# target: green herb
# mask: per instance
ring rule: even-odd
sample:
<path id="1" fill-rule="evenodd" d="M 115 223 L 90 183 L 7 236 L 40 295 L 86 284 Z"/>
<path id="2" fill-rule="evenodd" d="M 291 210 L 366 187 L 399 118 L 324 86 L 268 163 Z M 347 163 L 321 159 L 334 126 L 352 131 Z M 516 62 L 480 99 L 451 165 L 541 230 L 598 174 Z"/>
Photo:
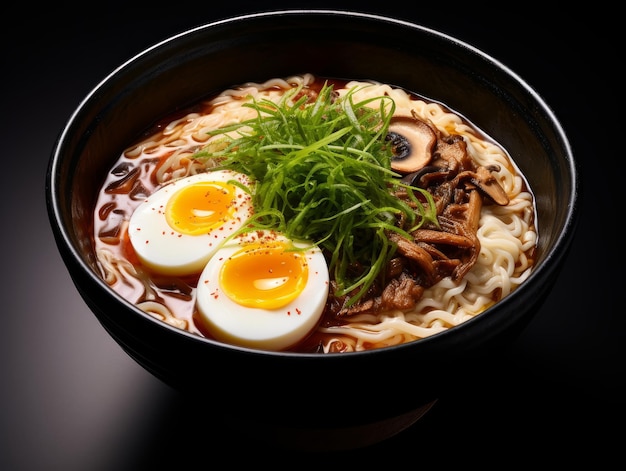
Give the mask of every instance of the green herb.
<path id="1" fill-rule="evenodd" d="M 293 239 L 304 239 L 316 244 L 329 253 L 329 272 L 337 284 L 336 296 L 351 295 L 348 304 L 353 304 L 372 286 L 397 248 L 386 235 L 386 231 L 395 231 L 405 236 L 428 220 L 436 222 L 432 197 L 427 191 L 405 185 L 391 169 L 391 149 L 385 140 L 395 104 L 389 96 L 382 96 L 354 103 L 355 87 L 342 97 L 334 93 L 333 86 L 325 83 L 313 103 L 298 87 L 283 94 L 278 104 L 266 99 L 256 100 L 243 104 L 259 112 L 255 118 L 210 132 L 211 135 L 223 135 L 224 142 L 212 150 L 208 147 L 194 155 L 199 159 L 213 159 L 218 162 L 218 168 L 228 168 L 248 175 L 256 182 L 252 194 L 255 214 L 245 230 L 274 229 Z M 411 202 L 417 209 L 409 207 L 408 202 L 393 195 L 400 187 L 406 188 Z M 428 204 L 422 205 L 413 192 L 421 193 Z M 408 230 L 399 227 L 399 219 L 404 221 Z"/>

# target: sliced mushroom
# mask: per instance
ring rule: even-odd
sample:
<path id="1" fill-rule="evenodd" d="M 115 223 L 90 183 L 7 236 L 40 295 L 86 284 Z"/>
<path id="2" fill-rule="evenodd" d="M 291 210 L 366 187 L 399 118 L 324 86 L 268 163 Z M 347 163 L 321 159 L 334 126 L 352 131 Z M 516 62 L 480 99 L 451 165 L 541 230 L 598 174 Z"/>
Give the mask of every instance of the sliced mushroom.
<path id="1" fill-rule="evenodd" d="M 474 165 L 467 151 L 467 144 L 461 135 L 451 135 L 438 141 L 434 151 L 435 165 L 443 167 L 452 173 L 456 173 L 465 170 L 473 169 Z"/>
<path id="2" fill-rule="evenodd" d="M 510 202 L 508 196 L 495 177 L 490 172 L 494 170 L 497 171 L 498 169 L 493 167 L 489 168 L 482 166 L 480 166 L 473 172 L 468 171 L 460 173 L 457 177 L 457 181 L 459 181 L 467 179 L 477 188 L 498 205 L 505 206 Z"/>
<path id="3" fill-rule="evenodd" d="M 425 166 L 431 161 L 433 148 L 437 141 L 437 135 L 430 125 L 423 121 L 414 117 L 402 116 L 392 117 L 389 127 L 389 129 L 386 139 L 391 142 L 393 154 L 391 164 L 392 169 L 400 173 L 405 174 L 417 171 Z"/>
<path id="4" fill-rule="evenodd" d="M 493 176 L 488 168 L 482 166 L 477 169 L 478 180 L 474 182 L 478 187 L 494 201 L 497 205 L 506 206 L 509 202 L 509 198 L 505 191 L 494 176 Z"/>
<path id="5" fill-rule="evenodd" d="M 409 185 L 418 186 L 423 186 L 422 177 L 426 175 L 431 173 L 440 172 L 441 168 L 433 165 L 428 165 L 416 171 L 404 175 L 401 179 L 402 182 Z"/>

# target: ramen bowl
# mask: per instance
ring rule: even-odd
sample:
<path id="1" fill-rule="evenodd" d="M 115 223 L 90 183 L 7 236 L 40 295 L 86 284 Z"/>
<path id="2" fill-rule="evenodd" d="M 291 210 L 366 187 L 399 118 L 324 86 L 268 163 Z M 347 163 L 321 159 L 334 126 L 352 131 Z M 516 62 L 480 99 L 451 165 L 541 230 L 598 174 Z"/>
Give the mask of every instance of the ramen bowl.
<path id="1" fill-rule="evenodd" d="M 185 395 L 202 396 L 221 406 L 211 413 L 239 430 L 258 433 L 259 438 L 279 435 L 286 445 L 303 448 L 348 448 L 364 446 L 385 439 L 419 419 L 442 392 L 454 387 L 455 373 L 488 360 L 486 354 L 507 346 L 534 316 L 558 275 L 572 239 L 578 210 L 578 189 L 576 167 L 567 137 L 551 109 L 533 89 L 507 67 L 468 44 L 420 25 L 369 14 L 324 10 L 257 13 L 207 24 L 166 39 L 127 61 L 100 82 L 79 105 L 62 130 L 50 157 L 46 190 L 49 218 L 60 254 L 81 297 L 111 337 L 141 366 Z M 468 119 L 507 149 L 534 193 L 539 234 L 532 271 L 519 288 L 478 315 L 458 325 L 417 341 L 372 350 L 329 354 L 263 350 L 216 341 L 163 322 L 126 300 L 104 281 L 94 246 L 94 214 L 100 186 L 122 152 L 158 121 L 237 84 L 264 81 L 274 77 L 286 77 L 306 72 L 322 77 L 371 80 L 400 87 L 442 103 Z"/>

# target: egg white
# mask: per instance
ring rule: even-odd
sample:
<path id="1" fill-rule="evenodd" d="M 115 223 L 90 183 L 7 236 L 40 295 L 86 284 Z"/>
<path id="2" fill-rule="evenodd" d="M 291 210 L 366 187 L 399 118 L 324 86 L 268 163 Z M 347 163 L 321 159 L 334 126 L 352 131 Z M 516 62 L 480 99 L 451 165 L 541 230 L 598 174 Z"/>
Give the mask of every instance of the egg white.
<path id="1" fill-rule="evenodd" d="M 161 274 L 180 276 L 200 273 L 223 240 L 237 230 L 249 219 L 253 212 L 253 208 L 250 195 L 241 188 L 236 187 L 232 216 L 207 232 L 195 235 L 180 232 L 168 223 L 165 212 L 168 201 L 181 189 L 199 182 L 226 182 L 233 179 L 248 187 L 250 186 L 249 178 L 245 175 L 228 170 L 221 170 L 197 174 L 179 179 L 161 188 L 152 194 L 136 208 L 130 218 L 128 232 L 131 243 L 139 259 L 144 265 Z"/>
<path id="2" fill-rule="evenodd" d="M 197 285 L 196 296 L 196 305 L 204 325 L 213 337 L 222 342 L 258 349 L 280 351 L 292 346 L 307 336 L 319 322 L 325 306 L 329 289 L 329 275 L 326 261 L 320 249 L 309 243 L 293 241 L 297 247 L 306 248 L 305 256 L 308 267 L 308 277 L 305 285 L 301 292 L 294 300 L 283 306 L 270 309 L 243 306 L 228 296 L 220 282 L 220 272 L 225 261 L 241 249 L 245 240 L 238 238 L 228 242 L 216 252 L 201 274 Z M 277 237 L 274 232 L 270 237 Z M 261 234 L 255 232 L 255 237 Z M 284 240 L 288 240 L 279 235 Z"/>

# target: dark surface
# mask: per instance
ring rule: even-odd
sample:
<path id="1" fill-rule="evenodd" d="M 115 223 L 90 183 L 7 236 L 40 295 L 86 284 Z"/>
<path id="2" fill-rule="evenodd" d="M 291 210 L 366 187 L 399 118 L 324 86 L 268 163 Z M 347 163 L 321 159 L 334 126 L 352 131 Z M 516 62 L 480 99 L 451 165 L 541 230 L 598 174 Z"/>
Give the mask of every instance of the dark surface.
<path id="1" fill-rule="evenodd" d="M 423 418 L 401 434 L 362 450 L 312 454 L 286 451 L 214 426 L 207 413 L 196 423 L 196 412 L 216 406 L 200 394 L 192 401 L 185 399 L 143 370 L 114 343 L 80 299 L 57 252 L 47 220 L 44 197 L 45 172 L 51 148 L 64 123 L 81 99 L 118 65 L 151 44 L 190 27 L 255 9 L 197 6 L 194 12 L 157 10 L 127 11 L 111 7 L 80 11 L 52 22 L 44 14 L 25 11 L 6 18 L 3 34 L 3 106 L 2 128 L 4 183 L 2 187 L 3 245 L 8 255 L 2 286 L 3 314 L 0 332 L 0 470 L 139 470 L 177 462 L 179 469 L 196 462 L 209 469 L 219 462 L 242 466 L 329 467 L 348 464 L 359 469 L 376 460 L 391 466 L 424 464 L 591 463 L 599 468 L 618 457 L 623 442 L 625 330 L 623 307 L 618 311 L 619 278 L 610 278 L 623 265 L 623 245 L 615 226 L 619 214 L 610 218 L 611 200 L 618 197 L 609 164 L 616 161 L 605 136 L 621 139 L 620 128 L 614 129 L 615 100 L 621 92 L 604 62 L 611 38 L 589 28 L 595 18 L 565 22 L 528 10 L 504 14 L 475 8 L 461 12 L 422 5 L 421 10 L 366 7 L 362 4 L 274 2 L 272 8 L 306 6 L 329 7 L 387 14 L 439 29 L 482 49 L 512 69 L 536 89 L 561 120 L 580 165 L 583 187 L 582 215 L 569 258 L 552 293 L 531 324 L 494 367 L 482 368 L 466 379 L 466 386 L 441 398 Z M 341 391 L 341 397 L 367 393 L 366 385 L 354 385 L 353 390 Z M 393 381 L 413 381 L 403 374 Z M 392 366 L 385 376 L 395 378 Z"/>

